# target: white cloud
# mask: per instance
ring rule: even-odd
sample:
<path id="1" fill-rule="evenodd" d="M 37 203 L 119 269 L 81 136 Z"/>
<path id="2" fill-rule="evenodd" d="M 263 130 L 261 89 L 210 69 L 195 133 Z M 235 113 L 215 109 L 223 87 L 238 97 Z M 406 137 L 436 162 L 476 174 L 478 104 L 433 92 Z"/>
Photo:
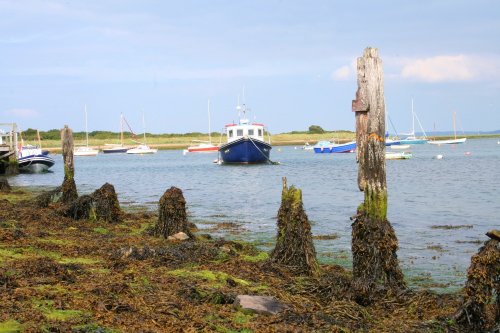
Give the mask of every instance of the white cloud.
<path id="1" fill-rule="evenodd" d="M 34 118 L 38 117 L 39 113 L 35 110 L 31 109 L 11 109 L 4 112 L 5 115 L 17 117 L 22 118 Z"/>
<path id="2" fill-rule="evenodd" d="M 357 66 L 357 58 L 353 58 L 350 63 L 349 65 L 345 65 L 336 69 L 331 75 L 331 78 L 336 81 L 342 81 L 346 80 L 355 79 L 356 78 Z"/>
<path id="3" fill-rule="evenodd" d="M 404 78 L 414 79 L 422 81 L 431 82 L 458 81 L 468 81 L 477 77 L 478 71 L 470 57 L 463 55 L 441 55 L 433 57 L 421 59 L 413 59 L 402 68 L 401 75 Z"/>
<path id="4" fill-rule="evenodd" d="M 334 72 L 332 75 L 333 79 L 336 80 L 345 80 L 352 76 L 352 72 L 350 67 L 348 66 L 343 66 L 334 71 Z"/>

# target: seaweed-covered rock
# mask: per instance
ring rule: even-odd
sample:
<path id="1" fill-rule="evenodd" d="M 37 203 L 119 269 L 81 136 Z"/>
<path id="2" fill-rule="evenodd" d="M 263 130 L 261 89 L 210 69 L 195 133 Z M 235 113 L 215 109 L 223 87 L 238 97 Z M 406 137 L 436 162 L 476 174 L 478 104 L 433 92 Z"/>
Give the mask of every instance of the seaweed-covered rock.
<path id="1" fill-rule="evenodd" d="M 115 190 L 114 186 L 106 182 L 101 188 L 95 191 L 92 195 L 96 218 L 103 221 L 115 223 L 121 221 L 121 211 L 118 199 Z"/>
<path id="2" fill-rule="evenodd" d="M 159 202 L 159 213 L 158 220 L 154 228 L 153 233 L 156 236 L 162 236 L 166 238 L 180 232 L 183 232 L 191 238 L 193 238 L 193 235 L 190 230 L 187 218 L 186 203 L 181 189 L 174 187 L 172 187 L 164 193 Z"/>
<path id="3" fill-rule="evenodd" d="M 495 331 L 493 326 L 496 325 L 500 325 L 500 249 L 499 241 L 492 237 L 488 236 L 493 239 L 487 241 L 471 259 L 471 264 L 467 272 L 467 281 L 464 290 L 465 296 L 462 304 L 455 314 L 455 318 L 456 322 L 470 332 L 476 332 Z M 495 324 L 490 323 L 487 308 L 492 308 L 495 318 Z M 496 232 L 489 231 L 488 235 L 494 235 Z M 497 330 L 500 326 L 497 326 Z"/>
<path id="4" fill-rule="evenodd" d="M 4 177 L 0 177 L 0 192 L 9 192 L 11 191 L 11 187 L 6 178 Z"/>
<path id="5" fill-rule="evenodd" d="M 94 202 L 92 196 L 88 195 L 84 195 L 79 197 L 70 204 L 65 211 L 64 215 L 71 218 L 75 220 L 96 220 L 96 214 L 94 206 Z"/>
<path id="6" fill-rule="evenodd" d="M 60 186 L 53 190 L 47 191 L 42 193 L 35 197 L 33 202 L 35 206 L 40 208 L 44 208 L 48 207 L 51 203 L 54 203 L 59 201 L 62 195 L 62 190 Z"/>
<path id="7" fill-rule="evenodd" d="M 278 214 L 278 229 L 276 245 L 270 256 L 271 261 L 287 267 L 298 273 L 304 273 L 310 275 L 314 275 L 318 273 L 319 267 L 316 257 L 316 253 L 312 238 L 311 227 L 303 207 L 301 190 L 292 186 L 288 188 L 286 182 L 286 178 L 283 179 L 282 202 Z"/>

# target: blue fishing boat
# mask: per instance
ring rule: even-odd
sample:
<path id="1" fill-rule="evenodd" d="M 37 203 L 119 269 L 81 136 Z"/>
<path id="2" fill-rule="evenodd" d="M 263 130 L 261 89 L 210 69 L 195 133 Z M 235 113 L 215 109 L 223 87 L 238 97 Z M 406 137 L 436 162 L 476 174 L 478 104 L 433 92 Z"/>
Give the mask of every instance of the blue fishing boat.
<path id="1" fill-rule="evenodd" d="M 349 142 L 340 144 L 336 144 L 329 141 L 319 141 L 313 148 L 315 153 L 345 153 L 354 152 L 356 148 L 356 142 L 354 141 Z"/>
<path id="2" fill-rule="evenodd" d="M 219 150 L 219 161 L 228 164 L 254 164 L 270 162 L 270 152 L 272 148 L 270 143 L 264 141 L 264 125 L 259 123 L 252 123 L 245 117 L 247 111 L 245 104 L 242 106 L 238 105 L 237 108 L 240 118 L 238 123 L 229 124 L 225 126 L 227 138 L 227 143 L 220 146 Z"/>

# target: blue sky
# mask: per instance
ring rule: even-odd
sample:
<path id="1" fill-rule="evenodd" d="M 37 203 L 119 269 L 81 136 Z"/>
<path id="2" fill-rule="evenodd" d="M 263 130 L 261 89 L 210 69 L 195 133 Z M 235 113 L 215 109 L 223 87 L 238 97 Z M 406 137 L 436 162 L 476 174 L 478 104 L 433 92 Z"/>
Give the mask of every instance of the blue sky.
<path id="1" fill-rule="evenodd" d="M 142 112 L 145 116 L 147 131 L 155 133 L 207 132 L 207 100 L 211 99 L 211 122 L 213 131 L 219 131 L 225 124 L 237 119 L 235 108 L 244 88 L 246 105 L 252 110 L 251 118 L 266 124 L 271 133 L 305 130 L 313 123 L 327 129 L 354 129 L 354 116 L 350 110 L 356 89 L 355 60 L 367 46 L 377 47 L 384 64 L 386 107 L 398 132 L 411 130 L 411 98 L 425 130 L 452 130 L 452 113 L 457 112 L 457 130 L 500 130 L 500 2 L 492 0 L 380 1 L 208 0 L 191 1 L 131 0 L 43 0 L 0 0 L 0 122 L 17 122 L 21 128 L 53 129 L 67 124 L 75 130 L 84 130 L 84 106 L 87 105 L 89 130 L 118 130 L 121 111 L 136 133 L 142 132 Z"/>

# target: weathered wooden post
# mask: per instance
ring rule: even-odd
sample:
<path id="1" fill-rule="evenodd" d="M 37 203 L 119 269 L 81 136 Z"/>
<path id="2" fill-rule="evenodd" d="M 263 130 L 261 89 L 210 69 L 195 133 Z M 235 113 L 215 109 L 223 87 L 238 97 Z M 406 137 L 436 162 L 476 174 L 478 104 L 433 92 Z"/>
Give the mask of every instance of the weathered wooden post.
<path id="1" fill-rule="evenodd" d="M 493 325 L 488 322 L 487 307 L 495 307 L 494 311 L 490 311 L 496 316 L 494 320 L 498 326 L 497 329 L 500 328 L 500 230 L 493 230 L 485 234 L 492 239 L 485 242 L 484 246 L 480 248 L 478 253 L 471 257 L 471 264 L 467 272 L 467 281 L 464 290 L 464 300 L 455 315 L 456 322 L 470 332 L 478 332 L 495 331 Z M 496 293 L 496 303 L 493 299 Z"/>
<path id="2" fill-rule="evenodd" d="M 9 192 L 11 191 L 11 187 L 8 181 L 5 177 L 0 177 L 0 192 L 5 192 L 3 193 Z"/>
<path id="3" fill-rule="evenodd" d="M 353 286 L 358 302 L 362 304 L 369 304 L 378 293 L 383 290 L 406 287 L 396 254 L 398 243 L 394 230 L 386 218 L 387 210 L 387 194 L 385 164 L 385 111 L 382 62 L 378 55 L 378 49 L 369 47 L 365 49 L 363 57 L 357 58 L 358 86 L 356 94 L 356 99 L 352 101 L 352 109 L 355 113 L 356 123 L 357 159 L 359 164 L 358 179 L 358 188 L 364 192 L 364 203 L 358 207 L 357 215 L 354 220 L 352 234 L 353 270 Z"/>
<path id="4" fill-rule="evenodd" d="M 194 237 L 190 230 L 187 218 L 186 206 L 186 202 L 180 189 L 175 187 L 172 187 L 164 193 L 159 202 L 159 216 L 153 232 L 155 236 L 162 236 L 166 238 L 180 232 L 183 232 L 191 238 Z"/>
<path id="5" fill-rule="evenodd" d="M 78 197 L 76 185 L 74 179 L 74 164 L 73 147 L 74 149 L 72 131 L 66 124 L 61 131 L 62 149 L 63 158 L 64 164 L 64 178 L 63 183 L 61 188 L 62 196 L 60 201 L 63 203 L 69 203 L 77 199 Z"/>
<path id="6" fill-rule="evenodd" d="M 287 187 L 286 177 L 283 177 L 282 199 L 280 208 L 278 212 L 278 230 L 277 234 L 276 245 L 270 256 L 270 260 L 287 267 L 298 273 L 304 273 L 310 275 L 316 275 L 319 271 L 319 266 L 316 257 L 316 253 L 312 238 L 311 227 L 303 207 L 301 190 L 297 189 L 293 186 Z"/>

